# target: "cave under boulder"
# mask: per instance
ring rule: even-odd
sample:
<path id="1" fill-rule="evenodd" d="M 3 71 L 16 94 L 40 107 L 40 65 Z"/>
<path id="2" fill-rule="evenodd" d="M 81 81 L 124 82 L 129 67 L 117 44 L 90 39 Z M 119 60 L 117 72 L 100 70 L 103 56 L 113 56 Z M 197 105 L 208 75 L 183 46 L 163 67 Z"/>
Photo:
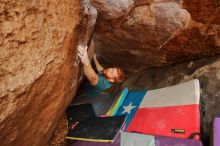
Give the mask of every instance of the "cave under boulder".
<path id="1" fill-rule="evenodd" d="M 131 72 L 148 67 L 158 66 L 162 66 L 170 64 L 202 58 L 220 53 L 220 40 L 219 42 L 220 23 L 219 2 L 214 0 L 195 0 L 191 1 L 185 0 L 141 0 L 125 1 L 128 4 L 121 6 L 119 1 L 112 1 L 109 3 L 99 0 L 92 0 L 91 3 L 97 8 L 99 16 L 97 22 L 95 33 L 96 51 L 97 55 L 105 65 L 112 65 L 116 64 L 124 68 L 126 71 Z M 126 5 L 127 11 L 122 11 Z M 114 15 L 118 14 L 118 18 Z M 107 9 L 100 9 L 102 8 L 109 8 Z"/>

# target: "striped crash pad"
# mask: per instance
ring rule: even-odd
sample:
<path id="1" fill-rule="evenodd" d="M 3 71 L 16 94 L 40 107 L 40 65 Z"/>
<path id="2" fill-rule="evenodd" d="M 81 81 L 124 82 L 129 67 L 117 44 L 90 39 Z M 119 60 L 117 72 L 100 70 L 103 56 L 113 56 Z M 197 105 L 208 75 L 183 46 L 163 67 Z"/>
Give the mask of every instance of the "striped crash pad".
<path id="1" fill-rule="evenodd" d="M 124 100 L 125 100 L 128 93 L 128 89 L 126 86 L 120 93 L 118 97 L 119 98 L 115 98 L 117 99 L 112 103 L 112 105 L 109 109 L 106 115 L 109 116 L 115 116 L 118 111 L 120 107 L 124 102 Z"/>
<path id="2" fill-rule="evenodd" d="M 130 124 L 127 130 L 129 132 L 133 132 L 154 135 L 168 136 L 171 137 L 187 138 L 194 133 L 200 133 L 200 112 L 199 108 L 200 92 L 199 80 L 195 79 L 190 81 L 173 86 L 149 91 L 147 93 L 142 101 L 140 106 Z"/>
<path id="3" fill-rule="evenodd" d="M 190 139 L 176 138 L 167 137 L 159 136 L 146 135 L 134 133 L 122 132 L 121 137 L 121 146 L 202 146 L 202 143 L 199 141 Z"/>
<path id="4" fill-rule="evenodd" d="M 87 82 L 83 83 L 85 84 L 82 84 L 78 91 L 77 95 L 74 98 L 70 105 L 70 106 L 82 104 L 91 104 L 97 116 L 107 115 L 109 116 L 113 116 L 116 114 L 119 107 L 123 102 L 128 92 L 128 88 L 117 88 L 111 93 L 109 93 L 103 92 L 92 86 Z"/>

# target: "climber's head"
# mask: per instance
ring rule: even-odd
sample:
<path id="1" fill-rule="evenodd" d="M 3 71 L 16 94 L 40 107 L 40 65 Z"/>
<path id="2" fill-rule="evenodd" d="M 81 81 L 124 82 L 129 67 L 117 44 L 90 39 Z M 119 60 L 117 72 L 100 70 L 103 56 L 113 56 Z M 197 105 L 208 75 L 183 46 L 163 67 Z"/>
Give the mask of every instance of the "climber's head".
<path id="1" fill-rule="evenodd" d="M 120 68 L 116 67 L 117 68 L 108 68 L 103 70 L 103 73 L 106 78 L 109 82 L 121 83 L 125 78 L 125 74 L 124 73 Z"/>

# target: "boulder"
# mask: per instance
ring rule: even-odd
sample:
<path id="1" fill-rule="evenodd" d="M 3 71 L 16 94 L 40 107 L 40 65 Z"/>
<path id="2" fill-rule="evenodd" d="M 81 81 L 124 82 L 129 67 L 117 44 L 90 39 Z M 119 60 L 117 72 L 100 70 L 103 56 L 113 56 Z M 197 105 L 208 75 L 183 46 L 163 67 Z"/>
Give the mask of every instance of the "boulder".
<path id="1" fill-rule="evenodd" d="M 121 14 L 114 13 L 106 8 L 112 6 L 113 8 L 117 8 L 117 12 L 124 9 L 120 7 L 115 7 L 117 2 L 113 1 L 110 3 L 93 0 L 92 4 L 97 7 L 99 15 L 95 32 L 96 32 L 95 36 L 96 52 L 98 57 L 105 66 L 119 66 L 127 71 L 131 72 L 148 67 L 155 67 L 167 65 L 194 59 L 202 58 L 220 53 L 220 43 L 219 34 L 220 30 L 219 25 L 219 2 L 212 0 L 203 1 L 197 0 L 190 1 L 186 0 L 183 1 L 179 0 L 134 0 L 130 9 L 130 6 L 127 13 Z M 118 16 L 111 17 L 113 14 Z M 127 6 L 131 3 L 127 2 Z M 105 14 L 105 18 L 101 16 Z"/>
<path id="2" fill-rule="evenodd" d="M 99 14 L 102 19 L 113 19 L 118 18 L 126 14 L 131 9 L 134 2 L 133 0 L 91 0 L 91 5 L 92 3 L 94 7 L 100 12 Z"/>
<path id="3" fill-rule="evenodd" d="M 79 83 L 82 78 L 76 48 L 80 40 L 87 44 L 93 32 L 97 12 L 90 4 L 86 5 L 86 1 L 76 0 L 65 0 L 61 1 L 51 0 L 32 0 L 28 1 L 24 0 L 3 0 L 0 5 L 0 59 L 0 129 L 1 133 L 0 135 L 1 145 L 8 146 L 14 145 L 23 146 L 42 146 L 47 142 L 66 108 L 74 96 Z M 89 25 L 86 23 L 90 20 Z"/>

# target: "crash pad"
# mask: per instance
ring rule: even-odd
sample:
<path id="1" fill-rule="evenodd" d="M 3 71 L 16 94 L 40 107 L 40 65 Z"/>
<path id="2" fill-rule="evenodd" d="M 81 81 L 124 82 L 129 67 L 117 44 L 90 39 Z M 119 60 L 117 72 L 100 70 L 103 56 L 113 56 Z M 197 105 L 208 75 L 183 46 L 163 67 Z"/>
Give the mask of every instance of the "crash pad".
<path id="1" fill-rule="evenodd" d="M 171 137 L 157 136 L 142 134 L 136 133 L 122 132 L 121 137 L 121 146 L 202 146 L 202 143 L 199 141 L 190 139 L 176 138 Z"/>
<path id="2" fill-rule="evenodd" d="M 103 142 L 95 142 L 91 141 L 93 142 L 89 141 L 85 141 L 77 140 L 79 141 L 74 141 L 71 146 L 120 146 L 121 136 L 120 132 L 116 138 L 113 143 Z"/>
<path id="3" fill-rule="evenodd" d="M 127 88 L 121 88 L 120 86 L 114 90 L 110 93 L 101 91 L 94 87 L 89 84 L 89 83 L 86 82 L 82 84 L 82 85 L 79 89 L 76 96 L 74 98 L 70 105 L 87 104 L 92 104 L 92 105 L 97 116 L 106 115 L 108 112 L 108 116 L 110 116 L 115 115 L 118 109 L 118 107 L 123 101 L 127 94 L 128 90 Z"/>
<path id="4" fill-rule="evenodd" d="M 108 116 L 112 116 L 116 115 L 116 114 L 118 111 L 120 107 L 124 102 L 124 101 L 127 96 L 128 92 L 128 88 L 126 87 L 125 87 L 120 94 L 118 98 L 115 98 L 115 99 L 112 104 L 112 105 L 108 111 L 106 115 Z"/>
<path id="5" fill-rule="evenodd" d="M 115 139 L 119 133 L 120 129 L 123 127 L 126 117 L 124 116 L 115 116 L 113 117 L 90 117 L 86 118 L 80 122 L 74 127 L 70 130 L 69 131 L 66 137 L 67 139 L 78 140 L 90 141 L 101 142 L 114 142 Z"/>
<path id="6" fill-rule="evenodd" d="M 88 117 L 95 117 L 96 115 L 91 104 L 79 104 L 81 105 L 77 105 L 69 106 L 66 111 L 66 114 L 68 122 L 68 127 L 71 127 L 72 124 L 75 124 L 75 122 L 79 122 Z"/>
<path id="7" fill-rule="evenodd" d="M 126 125 L 125 130 L 126 130 L 132 119 L 139 107 L 143 99 L 147 92 L 148 91 L 145 90 L 141 91 L 129 91 L 124 101 L 120 107 L 116 115 L 125 115 L 127 116 L 126 121 Z"/>
<path id="8" fill-rule="evenodd" d="M 220 146 L 220 118 L 216 117 L 214 120 L 214 126 L 213 124 L 214 131 L 213 129 L 214 133 L 214 135 L 213 133 L 214 137 L 213 144 L 215 146 Z"/>
<path id="9" fill-rule="evenodd" d="M 133 132 L 142 133 L 146 134 L 155 135 L 167 136 L 172 137 L 187 138 L 194 133 L 200 133 L 200 107 L 199 109 L 200 91 L 199 80 L 195 79 L 190 81 L 179 84 L 172 86 L 153 90 L 149 90 L 142 101 L 140 106 L 131 122 L 128 127 L 126 131 Z"/>

